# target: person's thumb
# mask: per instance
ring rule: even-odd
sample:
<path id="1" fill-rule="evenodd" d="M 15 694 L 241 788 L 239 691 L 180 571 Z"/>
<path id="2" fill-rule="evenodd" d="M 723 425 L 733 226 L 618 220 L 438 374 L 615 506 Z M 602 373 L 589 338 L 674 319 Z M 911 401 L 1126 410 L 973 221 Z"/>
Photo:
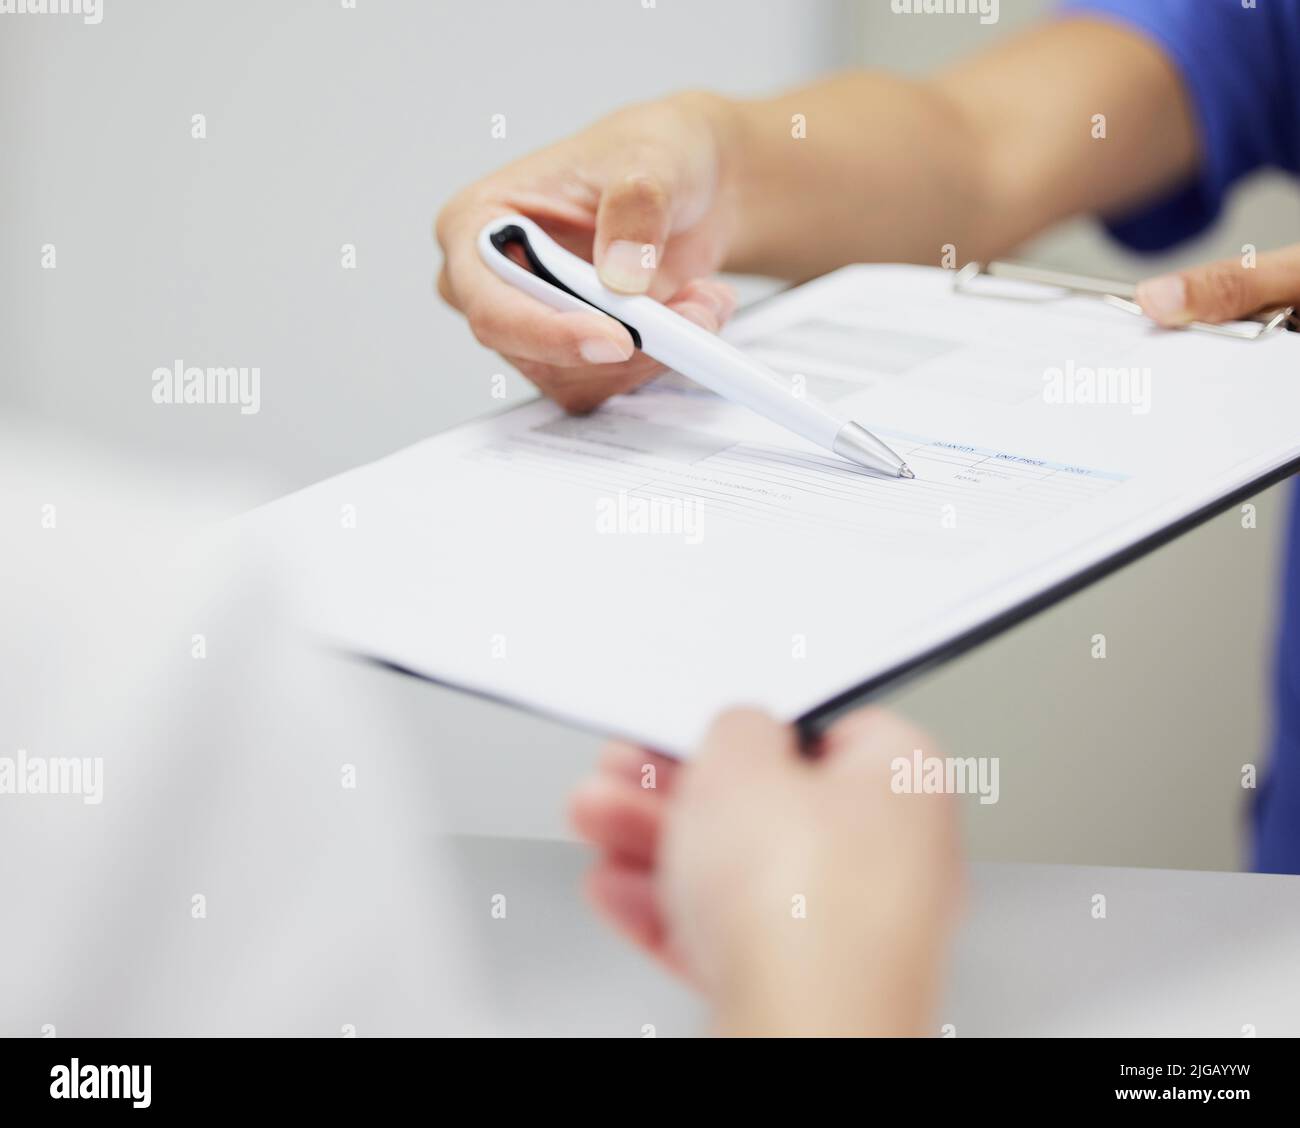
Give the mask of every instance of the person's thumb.
<path id="1" fill-rule="evenodd" d="M 664 176 L 634 167 L 616 174 L 607 184 L 598 207 L 593 258 L 602 282 L 611 289 L 624 293 L 639 294 L 648 291 L 658 265 L 670 228 L 671 193 Z"/>
<path id="2" fill-rule="evenodd" d="M 695 791 L 734 797 L 739 782 L 758 784 L 767 773 L 795 768 L 799 762 L 796 734 L 791 726 L 781 723 L 760 709 L 735 707 L 726 710 L 715 719 L 691 760 L 690 785 Z"/>
<path id="3" fill-rule="evenodd" d="M 1214 323 L 1244 318 L 1264 310 L 1300 302 L 1300 246 L 1262 254 L 1249 266 L 1236 258 L 1146 280 L 1137 287 L 1136 298 L 1145 313 L 1164 327 L 1179 327 L 1195 321 Z"/>

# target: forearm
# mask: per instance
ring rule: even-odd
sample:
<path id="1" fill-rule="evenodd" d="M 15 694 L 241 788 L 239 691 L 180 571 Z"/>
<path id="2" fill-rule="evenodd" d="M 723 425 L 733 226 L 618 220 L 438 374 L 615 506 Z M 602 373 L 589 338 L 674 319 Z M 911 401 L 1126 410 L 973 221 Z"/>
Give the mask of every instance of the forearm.
<path id="1" fill-rule="evenodd" d="M 1198 157 L 1192 119 L 1176 74 L 1161 53 L 1138 34 L 1100 21 L 1053 21 L 923 81 L 870 72 L 846 74 L 769 100 L 726 104 L 715 109 L 735 216 L 728 269 L 803 279 L 854 261 L 940 262 L 949 244 L 959 262 L 996 257 L 1069 215 L 1116 211 L 1170 189 L 1190 173 Z M 1094 115 L 1104 115 L 1104 137 L 1095 136 Z"/>
<path id="2" fill-rule="evenodd" d="M 734 231 L 728 269 L 802 280 L 855 261 L 902 261 L 939 263 L 944 242 L 972 242 L 979 227 L 979 158 L 971 131 L 946 97 L 929 84 L 876 72 L 860 72 L 833 77 L 809 88 L 736 107 L 733 150 L 738 167 Z M 802 121 L 807 136 L 795 136 Z"/>

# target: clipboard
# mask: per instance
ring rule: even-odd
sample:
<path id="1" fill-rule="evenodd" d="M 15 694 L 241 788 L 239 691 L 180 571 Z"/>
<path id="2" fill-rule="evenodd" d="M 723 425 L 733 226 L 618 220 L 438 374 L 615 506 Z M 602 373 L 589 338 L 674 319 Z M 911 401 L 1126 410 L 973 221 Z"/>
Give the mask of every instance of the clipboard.
<path id="1" fill-rule="evenodd" d="M 859 707 L 886 690 L 892 690 L 954 658 L 964 654 L 1222 514 L 1300 472 L 1299 457 L 1105 559 L 937 647 L 881 673 L 797 717 L 795 725 L 804 743 L 811 743 L 840 716 Z M 1137 316 L 1145 316 L 1135 300 L 1135 284 L 1016 263 L 994 261 L 987 264 L 972 262 L 956 272 L 952 285 L 953 293 L 975 299 L 1048 303 L 1071 297 L 1093 297 L 1112 307 Z M 1183 330 L 1253 342 L 1279 331 L 1300 332 L 1300 311 L 1288 305 L 1227 326 L 1194 321 Z M 981 279 L 1003 280 L 1053 291 L 1040 294 L 1011 292 L 981 287 Z"/>
<path id="2" fill-rule="evenodd" d="M 1146 365 L 1155 349 L 1190 371 L 1209 353 L 1206 388 L 1231 397 L 1233 356 L 1258 357 L 1259 390 L 1272 408 L 1261 414 L 1250 397 L 1210 403 L 1181 378 L 1164 385 L 1172 413 L 1158 416 L 1161 442 L 1183 423 L 1196 427 L 1175 449 L 1182 467 L 1149 452 L 1153 431 L 1115 429 L 1116 447 L 1057 444 L 1070 428 L 998 405 L 1026 403 L 1024 358 L 1009 333 L 1030 333 L 1038 312 L 1021 302 L 992 317 L 976 298 L 952 293 L 954 272 L 915 266 L 853 266 L 763 302 L 767 312 L 734 327 L 739 346 L 774 349 L 860 366 L 872 358 L 893 429 L 928 466 L 917 495 L 885 501 L 879 483 L 840 481 L 843 470 L 731 406 L 669 381 L 582 421 L 540 400 L 483 417 L 266 507 L 257 522 L 270 540 L 314 561 L 303 595 L 317 638 L 372 663 L 584 730 L 623 738 L 676 755 L 688 755 L 709 716 L 736 700 L 756 700 L 812 737 L 846 710 L 1000 633 L 1300 469 L 1296 340 L 1274 326 L 1260 343 L 1158 334 L 1127 315 L 1093 316 L 1075 300 L 1077 330 L 1059 345 L 1095 362 Z M 599 536 L 595 510 L 621 488 L 666 497 L 704 492 L 724 517 L 705 540 Z M 1053 538 L 1070 522 L 1059 551 L 1008 519 L 1002 496 L 1037 466 L 1066 490 L 1032 502 Z M 931 603 L 885 635 L 864 633 L 876 610 L 897 608 L 896 577 L 913 582 L 923 561 L 931 584 L 954 581 L 940 613 Z M 927 538 L 949 494 L 1002 507 L 978 512 L 967 547 L 927 558 Z M 1207 467 L 1188 450 L 1205 427 L 1252 421 Z M 332 516 L 341 501 L 366 514 L 366 535 L 340 545 Z M 817 582 L 781 587 L 790 554 L 814 552 Z M 1137 505 L 1083 507 L 1131 479 L 1143 490 Z M 948 395 L 968 349 L 980 381 L 969 400 Z M 844 546 L 880 534 L 908 551 L 860 558 Z M 1033 364 L 1060 362 L 1051 330 L 1024 348 Z M 518 582 L 519 545 L 544 544 L 530 583 Z M 799 665 L 787 655 L 787 638 L 816 639 L 816 661 Z M 1001 540 L 1025 552 L 1005 583 Z M 509 661 L 486 644 L 509 625 Z M 858 592 L 849 629 L 838 593 Z M 966 478 L 966 459 L 987 463 L 988 478 Z M 618 614 L 572 615 L 573 606 L 618 608 Z M 1179 484 L 1192 469 L 1206 485 L 1192 494 Z M 684 651 L 698 635 L 713 649 Z M 1040 302 L 1078 289 L 1034 293 Z M 936 359 L 914 385 L 912 371 Z"/>

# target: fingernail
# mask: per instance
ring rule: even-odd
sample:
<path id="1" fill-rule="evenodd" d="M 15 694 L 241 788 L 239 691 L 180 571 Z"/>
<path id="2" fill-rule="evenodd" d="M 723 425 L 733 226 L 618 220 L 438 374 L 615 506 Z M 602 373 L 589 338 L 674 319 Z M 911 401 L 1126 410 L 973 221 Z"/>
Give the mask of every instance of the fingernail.
<path id="1" fill-rule="evenodd" d="M 630 359 L 632 353 L 608 338 L 592 338 L 580 342 L 579 351 L 583 360 L 591 364 L 608 364 L 617 363 Z"/>
<path id="2" fill-rule="evenodd" d="M 1170 274 L 1143 281 L 1137 288 L 1136 295 L 1138 302 L 1147 314 L 1162 324 L 1177 324 L 1190 320 L 1186 307 L 1187 299 L 1186 284 L 1180 275 Z"/>
<path id="3" fill-rule="evenodd" d="M 599 267 L 600 279 L 609 287 L 620 292 L 640 294 L 645 292 L 648 288 L 652 271 L 642 265 L 644 245 L 625 240 L 616 240 L 609 245 Z"/>

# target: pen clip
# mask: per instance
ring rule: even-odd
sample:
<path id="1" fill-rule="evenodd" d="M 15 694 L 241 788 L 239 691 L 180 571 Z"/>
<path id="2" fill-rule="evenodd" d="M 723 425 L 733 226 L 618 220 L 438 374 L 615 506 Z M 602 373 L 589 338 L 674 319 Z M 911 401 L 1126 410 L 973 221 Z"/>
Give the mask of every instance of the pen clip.
<path id="1" fill-rule="evenodd" d="M 537 230 L 531 222 L 518 217 L 508 217 L 486 227 L 480 238 L 480 247 L 486 257 L 489 244 L 504 264 L 488 259 L 488 265 L 500 276 L 556 307 L 573 309 L 572 302 L 557 303 L 552 296 L 538 291 L 536 282 L 524 283 L 522 278 L 535 278 L 579 302 L 618 321 L 629 333 L 636 348 L 642 348 L 641 336 L 636 328 L 617 317 L 561 280 L 542 259 L 530 235 L 529 227 Z M 519 246 L 531 271 L 524 270 L 507 252 L 511 246 Z M 550 252 L 567 255 L 571 254 L 544 236 Z"/>

